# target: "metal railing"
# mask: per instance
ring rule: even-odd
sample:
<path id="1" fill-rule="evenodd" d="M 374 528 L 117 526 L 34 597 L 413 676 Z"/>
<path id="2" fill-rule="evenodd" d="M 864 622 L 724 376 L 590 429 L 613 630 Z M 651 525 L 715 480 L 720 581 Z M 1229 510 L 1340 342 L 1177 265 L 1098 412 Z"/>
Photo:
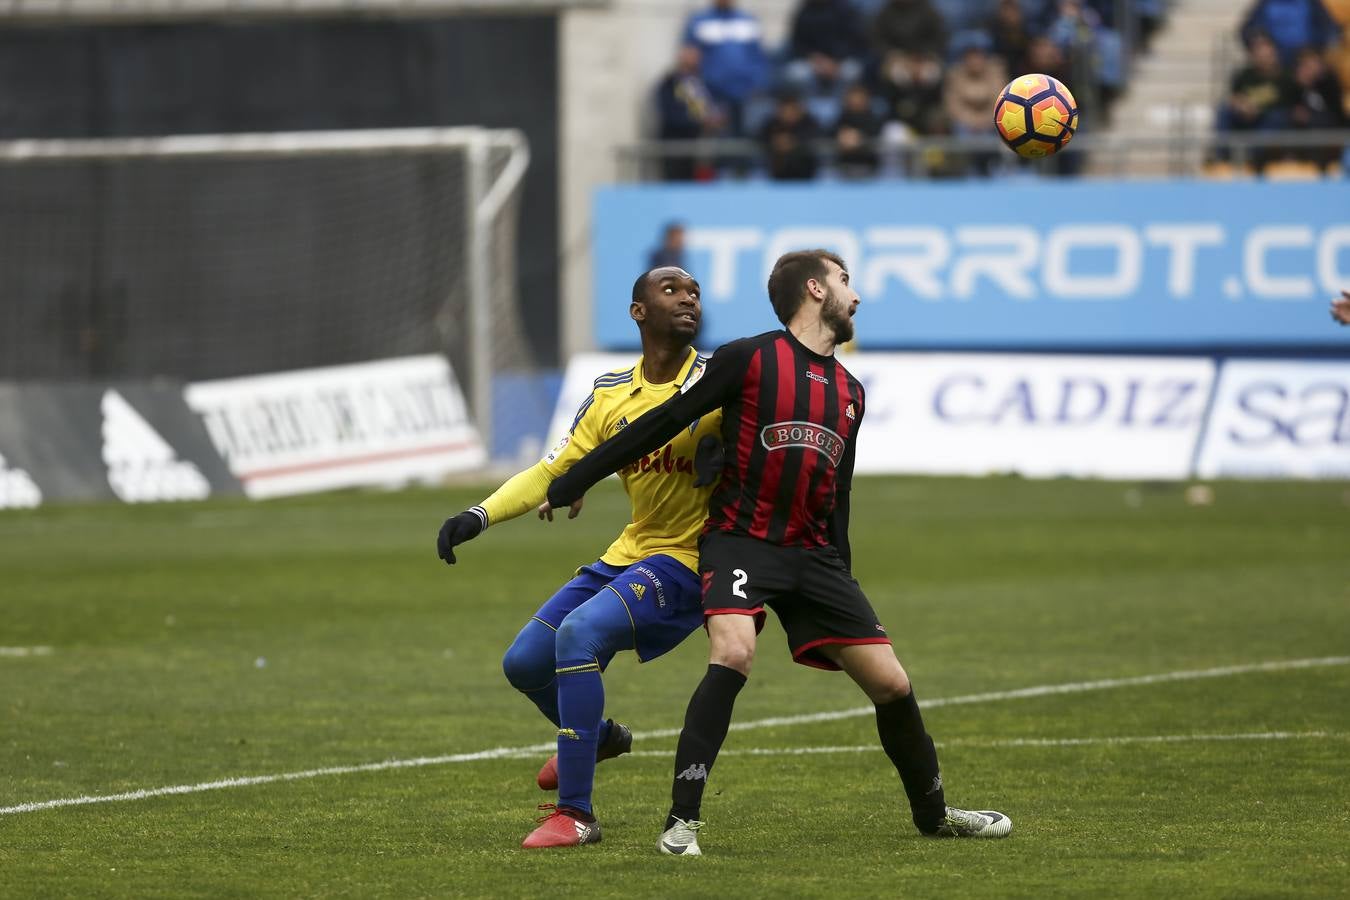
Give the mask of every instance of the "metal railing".
<path id="1" fill-rule="evenodd" d="M 1350 153 L 1350 129 L 1222 133 L 1186 129 L 1184 125 L 1165 135 L 1144 135 L 1127 141 L 1104 135 L 1080 135 L 1056 156 L 1044 161 L 1024 161 L 1009 152 L 996 136 L 922 137 L 899 142 L 873 141 L 870 146 L 877 156 L 876 174 L 860 178 L 848 177 L 838 162 L 836 146 L 831 140 L 818 141 L 812 145 L 819 166 L 816 180 L 862 181 L 993 175 L 1042 176 L 1084 175 L 1090 177 L 1192 177 L 1201 175 L 1217 161 L 1237 170 L 1262 168 L 1273 161 L 1285 159 L 1325 166 Z M 619 146 L 615 151 L 619 180 L 626 182 L 667 180 L 667 162 L 694 163 L 720 180 L 768 180 L 768 155 L 759 141 L 744 139 L 701 139 L 695 140 L 647 141 Z"/>

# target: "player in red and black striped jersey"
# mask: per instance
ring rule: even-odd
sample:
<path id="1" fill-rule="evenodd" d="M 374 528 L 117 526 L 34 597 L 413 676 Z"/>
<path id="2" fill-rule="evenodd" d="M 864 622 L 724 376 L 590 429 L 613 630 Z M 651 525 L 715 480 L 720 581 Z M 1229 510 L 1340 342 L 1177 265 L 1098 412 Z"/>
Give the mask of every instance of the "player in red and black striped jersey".
<path id="1" fill-rule="evenodd" d="M 712 497 L 699 549 L 704 613 L 710 644 L 710 666 L 689 704 L 677 751 L 672 808 L 658 847 L 666 854 L 698 856 L 699 809 L 709 773 L 729 729 L 735 698 L 748 676 L 766 606 L 780 618 L 796 662 L 847 672 L 875 704 L 881 743 L 900 774 L 917 828 L 927 835 L 1002 837 L 1011 832 L 1011 820 L 999 812 L 959 810 L 946 805 L 934 744 L 926 732 L 909 680 L 872 608 L 852 574 L 848 519 L 857 434 L 866 407 L 862 385 L 834 358 L 835 347 L 853 338 L 853 317 L 859 302 L 843 259 L 823 249 L 788 253 L 776 262 L 767 287 L 771 303 L 786 329 L 728 343 L 716 351 L 699 379 L 685 384 L 680 394 L 631 423 L 624 431 L 602 443 L 550 484 L 543 510 L 573 505 L 599 480 L 657 447 L 698 418 L 720 407 L 723 411 L 722 433 L 727 459 Z"/>

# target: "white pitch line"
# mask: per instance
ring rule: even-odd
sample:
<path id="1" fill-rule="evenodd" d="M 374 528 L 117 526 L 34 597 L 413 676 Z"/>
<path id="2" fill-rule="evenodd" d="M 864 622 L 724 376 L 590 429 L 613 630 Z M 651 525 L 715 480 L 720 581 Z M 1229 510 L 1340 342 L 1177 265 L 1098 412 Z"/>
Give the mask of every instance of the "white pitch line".
<path id="1" fill-rule="evenodd" d="M 27 647 L 19 646 L 17 647 L 0 647 L 0 657 L 16 657 L 49 656 L 54 652 L 52 646 L 35 646 Z"/>
<path id="2" fill-rule="evenodd" d="M 137 800 L 161 796 L 178 795 L 339 775 L 527 756 L 555 750 L 555 742 L 510 748 L 496 748 L 475 752 L 321 768 L 295 772 L 235 778 L 104 795 L 93 795 L 26 803 L 0 808 L 0 816 L 66 807 Z M 1011 690 L 923 700 L 924 708 L 1064 694 L 1255 673 L 1350 665 L 1350 656 L 1268 662 L 1122 678 L 1039 686 Z M 846 710 L 768 718 L 732 724 L 732 730 L 747 730 L 836 720 L 874 714 L 874 706 Z M 647 739 L 678 735 L 680 728 L 635 732 L 634 738 Z M 1157 736 L 1152 741 L 1179 740 L 1186 736 Z M 800 748 L 800 752 L 825 752 L 818 748 Z M 1104 741 L 1109 739 L 1066 739 Z"/>
<path id="3" fill-rule="evenodd" d="M 1030 747 L 1069 747 L 1103 745 L 1110 746 L 1118 745 L 1207 742 L 1306 740 L 1350 740 L 1350 734 L 1318 731 L 1303 732 L 1272 732 L 1225 734 L 1195 734 L 1069 738 L 1035 738 L 986 740 L 976 739 L 957 739 L 934 742 L 937 747 L 1009 748 Z M 879 744 L 850 746 L 827 746 L 784 748 L 729 748 L 721 751 L 718 756 L 786 756 L 870 752 L 883 753 Z M 629 755 L 637 757 L 673 757 L 674 750 L 631 751 Z"/>
<path id="4" fill-rule="evenodd" d="M 1119 688 L 1224 677 L 1255 673 L 1350 665 L 1350 655 L 1285 661 L 1274 661 L 1198 670 L 1179 671 L 1159 674 L 1039 686 L 945 698 L 926 699 L 920 695 L 920 707 L 925 710 L 948 706 L 1086 692 Z M 875 706 L 868 705 L 844 710 L 776 717 L 731 724 L 731 730 L 745 730 L 833 721 L 875 714 Z M 681 728 L 634 733 L 635 738 L 652 738 L 679 735 Z"/>

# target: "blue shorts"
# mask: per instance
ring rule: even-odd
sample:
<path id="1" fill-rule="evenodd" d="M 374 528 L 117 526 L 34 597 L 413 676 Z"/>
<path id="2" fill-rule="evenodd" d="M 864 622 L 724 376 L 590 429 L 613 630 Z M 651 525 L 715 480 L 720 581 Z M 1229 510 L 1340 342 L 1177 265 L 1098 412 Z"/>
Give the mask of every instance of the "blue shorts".
<path id="1" fill-rule="evenodd" d="M 641 662 L 650 661 L 674 648 L 703 623 L 701 585 L 697 575 L 673 557 L 655 554 L 624 569 L 601 561 L 579 568 L 574 578 L 556 592 L 533 616 L 556 630 L 568 614 L 600 592 L 611 591 L 620 599 L 627 610 L 633 628 L 635 652 Z"/>

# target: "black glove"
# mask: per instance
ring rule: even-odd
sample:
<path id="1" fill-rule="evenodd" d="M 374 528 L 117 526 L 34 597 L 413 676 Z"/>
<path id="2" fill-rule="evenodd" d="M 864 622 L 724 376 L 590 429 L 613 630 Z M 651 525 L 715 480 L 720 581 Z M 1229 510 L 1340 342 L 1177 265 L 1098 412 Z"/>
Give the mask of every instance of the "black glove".
<path id="1" fill-rule="evenodd" d="M 460 513 L 446 520 L 441 527 L 437 541 L 437 549 L 439 557 L 448 564 L 452 565 L 456 563 L 454 547 L 478 536 L 486 526 L 486 513 L 476 507 Z"/>
<path id="2" fill-rule="evenodd" d="M 710 434 L 704 436 L 697 445 L 694 461 L 694 468 L 696 476 L 694 487 L 702 487 L 716 484 L 719 479 L 725 463 L 725 448 L 719 436 Z"/>

